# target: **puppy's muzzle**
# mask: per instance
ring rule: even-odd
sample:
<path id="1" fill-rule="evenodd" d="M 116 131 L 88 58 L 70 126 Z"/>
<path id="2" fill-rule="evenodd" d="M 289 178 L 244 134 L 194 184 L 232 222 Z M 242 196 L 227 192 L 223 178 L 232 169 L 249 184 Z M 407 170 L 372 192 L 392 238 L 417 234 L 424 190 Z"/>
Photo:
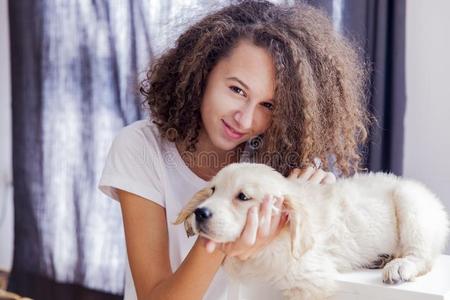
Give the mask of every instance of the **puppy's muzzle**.
<path id="1" fill-rule="evenodd" d="M 211 218 L 213 214 L 212 213 L 208 208 L 204 207 L 200 208 L 197 208 L 194 212 L 196 221 L 199 225 L 204 223 L 209 219 Z"/>

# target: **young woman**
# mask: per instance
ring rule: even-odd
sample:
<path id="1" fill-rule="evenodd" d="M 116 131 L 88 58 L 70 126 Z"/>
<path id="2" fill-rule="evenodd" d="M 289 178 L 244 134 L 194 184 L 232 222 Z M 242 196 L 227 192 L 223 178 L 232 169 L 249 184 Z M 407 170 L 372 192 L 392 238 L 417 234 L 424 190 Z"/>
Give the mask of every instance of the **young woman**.
<path id="1" fill-rule="evenodd" d="M 266 163 L 293 180 L 327 183 L 335 182 L 334 174 L 313 167 L 315 162 L 320 162 L 323 169 L 328 171 L 332 168 L 345 175 L 350 174 L 357 169 L 360 158 L 358 147 L 366 138 L 367 117 L 363 102 L 365 73 L 354 50 L 345 39 L 337 34 L 324 14 L 308 5 L 283 6 L 264 1 L 244 1 L 212 13 L 191 27 L 179 37 L 174 48 L 167 50 L 151 67 L 141 88 L 151 113 L 149 120 L 138 121 L 124 128 L 115 139 L 111 147 L 100 183 L 102 191 L 121 202 L 128 258 L 125 299 L 226 299 L 230 285 L 220 266 L 225 257 L 231 255 L 246 259 L 273 240 L 287 221 L 285 217 L 271 213 L 272 204 L 281 208 L 283 199 L 275 199 L 267 194 L 264 204 L 249 211 L 247 223 L 239 240 L 225 245 L 218 245 L 201 237 L 187 239 L 183 226 L 172 225 L 179 211 L 195 192 L 199 190 L 224 166 L 232 162 L 249 161 Z"/>

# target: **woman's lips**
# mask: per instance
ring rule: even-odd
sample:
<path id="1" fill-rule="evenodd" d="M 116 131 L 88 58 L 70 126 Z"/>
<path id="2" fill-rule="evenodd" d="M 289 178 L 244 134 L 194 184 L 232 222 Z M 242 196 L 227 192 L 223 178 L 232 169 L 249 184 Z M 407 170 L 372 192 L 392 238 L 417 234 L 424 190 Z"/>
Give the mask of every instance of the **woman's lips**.
<path id="1" fill-rule="evenodd" d="M 224 125 L 224 130 L 226 135 L 232 139 L 238 139 L 242 138 L 243 135 L 244 137 L 244 133 L 242 133 L 238 132 L 231 127 L 223 120 L 222 121 Z"/>

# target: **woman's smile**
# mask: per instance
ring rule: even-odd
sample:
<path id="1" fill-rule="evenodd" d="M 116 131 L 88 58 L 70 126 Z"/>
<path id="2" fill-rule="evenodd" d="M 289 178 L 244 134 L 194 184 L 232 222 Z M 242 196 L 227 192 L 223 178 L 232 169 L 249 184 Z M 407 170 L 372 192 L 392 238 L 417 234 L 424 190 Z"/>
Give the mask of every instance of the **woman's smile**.
<path id="1" fill-rule="evenodd" d="M 237 131 L 230 126 L 222 119 L 222 120 L 224 127 L 224 131 L 226 135 L 227 136 L 231 139 L 238 140 L 242 138 L 245 134 L 246 133 L 241 133 Z"/>

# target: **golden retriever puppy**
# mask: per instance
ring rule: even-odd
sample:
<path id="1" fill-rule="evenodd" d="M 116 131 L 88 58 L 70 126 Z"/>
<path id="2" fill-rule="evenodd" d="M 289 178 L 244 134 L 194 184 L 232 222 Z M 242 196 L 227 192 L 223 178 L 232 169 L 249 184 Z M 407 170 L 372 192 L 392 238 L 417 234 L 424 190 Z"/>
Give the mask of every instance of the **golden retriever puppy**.
<path id="1" fill-rule="evenodd" d="M 231 257 L 225 258 L 224 267 L 229 275 L 240 280 L 250 278 L 267 282 L 281 290 L 287 299 L 323 299 L 333 294 L 336 288 L 334 281 L 335 274 L 360 268 L 383 268 L 383 280 L 386 284 L 412 280 L 417 276 L 427 273 L 431 268 L 435 259 L 445 248 L 449 226 L 447 214 L 437 197 L 418 182 L 399 178 L 393 175 L 381 173 L 357 175 L 351 178 L 339 179 L 335 184 L 321 185 L 293 182 L 266 165 L 260 164 L 240 163 L 226 166 L 212 179 L 207 187 L 196 194 L 179 215 L 175 223 L 184 223 L 188 235 L 199 234 L 217 242 L 228 242 L 236 240 L 240 235 L 246 222 L 247 211 L 250 207 L 261 203 L 266 194 L 284 198 L 284 208 L 289 214 L 289 222 L 272 242 L 253 257 L 244 261 Z"/>

